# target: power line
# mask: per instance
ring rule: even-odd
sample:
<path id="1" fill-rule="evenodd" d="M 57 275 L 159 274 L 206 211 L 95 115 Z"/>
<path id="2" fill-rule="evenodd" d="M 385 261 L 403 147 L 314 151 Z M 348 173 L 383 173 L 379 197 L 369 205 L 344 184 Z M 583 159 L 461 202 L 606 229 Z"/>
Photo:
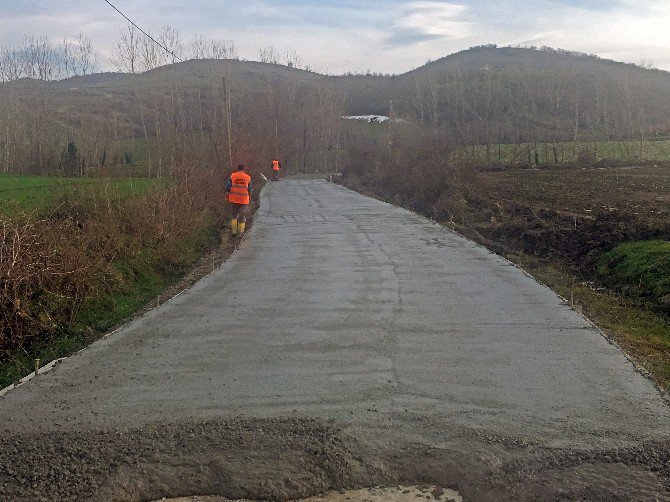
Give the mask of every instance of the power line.
<path id="1" fill-rule="evenodd" d="M 133 26 L 146 36 L 148 38 L 168 53 L 172 55 L 177 61 L 182 62 L 184 61 L 179 57 L 171 50 L 159 42 L 141 28 L 127 16 L 108 0 L 102 0 L 104 1 L 123 17 Z"/>

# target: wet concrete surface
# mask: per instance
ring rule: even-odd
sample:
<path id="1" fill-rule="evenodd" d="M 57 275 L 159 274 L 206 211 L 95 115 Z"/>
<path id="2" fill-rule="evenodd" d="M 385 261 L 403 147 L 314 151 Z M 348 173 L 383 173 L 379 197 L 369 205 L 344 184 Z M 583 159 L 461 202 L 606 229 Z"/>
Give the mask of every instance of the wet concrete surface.
<path id="1" fill-rule="evenodd" d="M 294 502 L 412 502 L 416 502 L 418 498 L 430 500 L 436 502 L 461 502 L 462 498 L 454 491 L 433 486 L 413 487 L 398 486 L 396 487 L 372 487 L 365 489 L 347 491 L 343 490 L 319 495 L 305 499 L 298 500 Z M 251 502 L 248 500 L 242 500 L 232 501 L 227 498 L 212 496 L 193 496 L 170 500 L 164 499 L 154 502 Z"/>
<path id="2" fill-rule="evenodd" d="M 670 500 L 670 409 L 650 382 L 600 332 L 551 292 L 502 258 L 422 217 L 320 180 L 285 180 L 264 187 L 257 221 L 237 252 L 219 269 L 186 292 L 0 399 L 0 445 L 17 453 L 0 461 L 0 487 L 19 498 L 30 493 L 73 495 L 80 488 L 92 498 L 121 493 L 125 500 L 199 494 L 245 497 L 303 497 L 332 489 L 384 482 L 429 482 L 457 488 L 465 500 L 601 499 Z M 117 467 L 94 476 L 81 475 L 82 461 L 57 454 L 66 438 L 87 452 L 99 445 L 101 430 L 136 443 L 138 435 L 166 442 L 163 422 L 188 428 L 200 423 L 209 434 L 225 433 L 227 420 L 241 420 L 248 425 L 276 419 L 290 421 L 315 420 L 341 439 L 351 457 L 335 475 L 328 469 L 313 476 L 319 482 L 276 481 L 275 491 L 248 481 L 245 490 L 230 490 L 235 478 L 222 463 L 229 483 L 211 481 L 202 490 L 177 493 L 179 477 L 192 465 L 203 466 L 191 456 L 194 442 L 172 442 L 172 453 L 151 458 L 165 469 L 150 482 L 128 475 L 134 454 L 123 440 L 108 447 Z M 35 462 L 43 443 L 56 443 L 40 489 L 17 486 L 16 462 Z M 48 480 L 71 467 L 83 481 L 53 487 Z M 267 461 L 254 464 L 252 472 L 278 475 L 282 468 Z M 216 452 L 200 444 L 201 458 L 216 459 Z M 282 452 L 265 444 L 276 460 Z M 230 459 L 240 453 L 227 443 Z M 316 445 L 313 435 L 304 444 Z M 288 425 L 281 434 L 292 434 Z"/>

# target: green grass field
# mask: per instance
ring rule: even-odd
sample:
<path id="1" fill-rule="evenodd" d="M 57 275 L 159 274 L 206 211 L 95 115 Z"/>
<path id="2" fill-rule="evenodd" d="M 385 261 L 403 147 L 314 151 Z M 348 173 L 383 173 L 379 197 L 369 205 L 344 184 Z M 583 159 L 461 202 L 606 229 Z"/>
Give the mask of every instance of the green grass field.
<path id="1" fill-rule="evenodd" d="M 556 144 L 558 164 L 571 164 L 579 161 L 580 156 L 586 156 L 586 161 L 610 161 L 627 163 L 632 162 L 670 162 L 670 140 L 647 140 L 643 141 L 605 141 L 573 142 L 560 142 Z M 524 164 L 529 164 L 529 150 L 533 157 L 536 150 L 539 165 L 551 165 L 555 163 L 553 149 L 551 144 L 538 142 L 537 145 L 524 143 L 518 144 L 492 144 L 489 149 L 489 161 L 505 165 Z M 477 163 L 486 164 L 486 147 L 482 145 L 474 146 L 455 151 L 453 157 L 454 162 L 460 157 L 470 160 L 475 159 Z"/>
<path id="2" fill-rule="evenodd" d="M 616 285 L 623 288 L 632 289 L 640 294 L 658 301 L 664 298 L 670 303 L 670 242 L 659 240 L 641 241 L 623 243 L 602 256 L 598 266 L 598 273 L 605 284 Z"/>
<path id="3" fill-rule="evenodd" d="M 57 203 L 59 199 L 68 194 L 77 191 L 86 193 L 96 190 L 111 190 L 120 196 L 131 196 L 140 195 L 165 182 L 164 180 L 141 178 L 74 178 L 39 176 L 12 175 L 0 174 L 0 215 L 9 216 L 15 214 L 35 211 L 39 212 L 47 210 Z"/>
<path id="4" fill-rule="evenodd" d="M 670 162 L 670 139 L 651 139 L 642 141 L 636 140 L 556 142 L 558 164 L 570 164 L 578 162 L 580 156 L 586 156 L 586 160 L 592 162 L 608 161 L 627 164 L 637 162 Z M 513 144 L 509 143 L 493 144 L 489 146 L 489 162 L 504 165 L 526 165 L 533 162 L 537 150 L 537 164 L 542 165 L 554 165 L 555 161 L 552 143 L 537 142 Z M 389 127 L 403 128 L 402 124 L 395 125 L 375 122 L 371 123 L 360 120 L 342 120 L 342 131 L 345 137 L 359 138 L 368 138 L 372 140 L 383 140 L 389 138 Z M 485 145 L 474 145 L 457 148 L 451 153 L 450 159 L 452 163 L 471 162 L 481 165 L 487 165 L 487 149 Z"/>

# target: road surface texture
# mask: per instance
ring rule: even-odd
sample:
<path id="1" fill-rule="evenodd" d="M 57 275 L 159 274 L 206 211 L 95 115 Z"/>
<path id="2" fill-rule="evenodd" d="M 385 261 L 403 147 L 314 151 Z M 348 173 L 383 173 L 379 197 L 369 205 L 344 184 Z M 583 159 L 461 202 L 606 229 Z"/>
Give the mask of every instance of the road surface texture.
<path id="1" fill-rule="evenodd" d="M 292 179 L 266 185 L 255 224 L 238 249 L 222 267 L 179 296 L 0 399 L 0 490 L 2 500 L 148 500 L 197 494 L 256 499 L 287 500 L 344 488 L 423 483 L 456 489 L 467 500 L 670 500 L 670 409 L 652 384 L 638 373 L 622 353 L 556 295 L 501 258 L 429 220 L 322 180 Z"/>

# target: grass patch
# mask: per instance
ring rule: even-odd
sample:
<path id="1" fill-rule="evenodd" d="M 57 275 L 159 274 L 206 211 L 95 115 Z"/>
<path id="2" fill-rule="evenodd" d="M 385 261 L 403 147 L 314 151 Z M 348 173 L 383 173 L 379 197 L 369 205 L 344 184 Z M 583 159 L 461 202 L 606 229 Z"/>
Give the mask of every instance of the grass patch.
<path id="1" fill-rule="evenodd" d="M 15 355 L 9 360 L 0 364 L 0 389 L 17 382 L 23 377 L 30 373 L 34 370 L 34 360 L 39 358 L 41 361 L 41 365 L 59 358 L 69 356 L 85 346 L 93 340 L 93 338 L 89 338 L 85 332 L 76 332 L 67 330 L 62 332 L 59 336 L 49 343 L 44 343 L 34 347 L 28 352 L 26 351 Z"/>
<path id="2" fill-rule="evenodd" d="M 165 184 L 164 180 L 141 178 L 73 178 L 45 176 L 11 175 L 0 174 L 0 215 L 9 216 L 28 211 L 46 212 L 63 198 L 72 192 L 88 192 L 106 190 L 123 197 L 129 197 L 142 195 L 151 189 Z"/>
<path id="3" fill-rule="evenodd" d="M 603 255 L 599 261 L 597 272 L 602 281 L 607 285 L 651 299 L 656 302 L 665 303 L 670 310 L 670 242 L 661 240 L 626 242 Z"/>
<path id="4" fill-rule="evenodd" d="M 179 276 L 176 271 L 172 273 L 161 272 L 158 266 L 157 260 L 148 253 L 144 253 L 144 255 L 133 261 L 126 259 L 113 264 L 113 268 L 119 273 L 125 286 L 119 291 L 106 294 L 87 302 L 77 316 L 71 329 L 78 331 L 90 329 L 99 332 L 109 329 L 141 308 L 154 298 Z"/>

